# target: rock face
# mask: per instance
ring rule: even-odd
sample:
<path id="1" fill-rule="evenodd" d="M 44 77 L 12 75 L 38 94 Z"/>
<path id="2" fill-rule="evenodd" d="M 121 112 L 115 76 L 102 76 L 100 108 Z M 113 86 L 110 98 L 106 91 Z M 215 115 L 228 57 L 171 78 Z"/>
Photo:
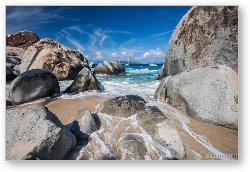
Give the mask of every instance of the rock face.
<path id="1" fill-rule="evenodd" d="M 11 67 L 6 66 L 6 81 L 10 81 L 16 78 L 16 74 L 15 76 L 14 71 Z"/>
<path id="2" fill-rule="evenodd" d="M 15 47 L 26 48 L 35 43 L 38 41 L 39 41 L 39 39 L 38 35 L 30 31 L 26 30 L 17 32 L 7 35 L 6 40 L 6 46 Z"/>
<path id="3" fill-rule="evenodd" d="M 237 72 L 238 70 L 238 6 L 199 6 L 197 7 L 192 7 L 187 13 L 181 20 L 178 24 L 173 33 L 169 42 L 167 56 L 165 62 L 165 67 L 166 75 L 173 75 L 196 68 L 211 67 L 218 64 L 225 65 L 231 68 Z"/>
<path id="4" fill-rule="evenodd" d="M 181 110 L 187 112 L 187 114 L 203 121 L 222 126 L 230 128 L 237 129 L 238 127 L 238 95 L 237 78 L 237 74 L 234 70 L 222 65 L 212 68 L 200 68 L 194 69 L 189 72 L 183 72 L 177 75 L 172 76 L 163 80 L 155 94 L 155 98 L 157 98 L 163 101 L 167 100 L 168 103 Z"/>
<path id="5" fill-rule="evenodd" d="M 56 78 L 51 72 L 45 70 L 33 69 L 35 70 L 30 70 L 21 74 L 11 82 L 10 87 L 10 97 L 13 104 L 19 104 L 34 100 L 40 98 L 44 97 L 51 96 L 56 93 L 59 93 L 60 89 L 59 84 Z"/>
<path id="6" fill-rule="evenodd" d="M 128 117 L 145 108 L 146 101 L 142 98 L 138 96 L 134 95 L 128 95 L 124 96 L 121 96 L 110 99 L 107 100 L 103 102 L 102 107 L 100 111 L 107 114 L 115 116 L 126 117 Z"/>
<path id="7" fill-rule="evenodd" d="M 185 159 L 185 152 L 183 144 L 177 131 L 171 122 L 157 107 L 151 106 L 145 106 L 145 101 L 139 97 L 133 98 L 132 108 L 128 108 L 127 110 L 130 114 L 125 114 L 120 110 L 128 106 L 126 95 L 125 96 L 111 99 L 112 101 L 105 102 L 103 108 L 97 113 L 100 123 L 100 129 L 92 133 L 89 137 L 89 143 L 81 149 L 79 154 L 70 158 L 75 159 L 91 159 L 98 160 L 107 159 L 130 160 L 144 160 L 175 159 Z M 113 107 L 113 111 L 109 114 L 105 113 L 101 113 L 106 107 L 104 106 L 109 106 Z M 138 101 L 139 108 L 136 108 L 136 101 Z M 117 104 L 116 109 L 113 104 Z"/>
<path id="8" fill-rule="evenodd" d="M 68 127 L 71 132 L 76 136 L 76 138 L 80 140 L 81 139 L 88 138 L 89 136 L 90 135 L 98 129 L 98 126 L 96 122 L 94 117 L 88 109 L 84 108 L 85 109 L 80 110 L 76 116 L 70 123 L 67 127 Z"/>
<path id="9" fill-rule="evenodd" d="M 20 57 L 23 56 L 23 55 L 25 51 L 23 48 L 15 47 L 6 46 L 6 56 L 16 56 Z"/>
<path id="10" fill-rule="evenodd" d="M 9 160 L 37 159 L 46 160 L 57 160 L 64 159 L 71 150 L 76 144 L 76 140 L 74 136 L 61 124 L 59 120 L 44 107 L 42 106 L 30 106 L 24 108 L 18 107 L 6 110 L 6 159 Z"/>
<path id="11" fill-rule="evenodd" d="M 51 72 L 56 76 L 58 80 L 71 79 L 75 79 L 76 76 L 81 70 L 84 66 L 88 65 L 88 62 L 86 58 L 79 52 L 68 48 L 51 39 L 47 38 L 45 38 L 34 44 L 27 49 L 23 55 L 21 64 L 18 67 L 21 73 L 32 69 L 42 69 L 47 70 Z"/>
<path id="12" fill-rule="evenodd" d="M 104 89 L 104 87 L 102 85 L 96 78 L 92 73 L 90 69 L 88 67 L 84 67 L 78 74 L 75 79 L 73 83 L 65 90 L 65 93 L 78 93 L 86 91 L 93 90 L 103 91 Z"/>
<path id="13" fill-rule="evenodd" d="M 125 75 L 125 69 L 122 65 L 117 63 L 118 62 L 113 61 L 107 62 L 109 61 L 104 61 L 103 63 L 99 63 L 95 68 L 95 73 L 98 74 L 116 75 Z"/>

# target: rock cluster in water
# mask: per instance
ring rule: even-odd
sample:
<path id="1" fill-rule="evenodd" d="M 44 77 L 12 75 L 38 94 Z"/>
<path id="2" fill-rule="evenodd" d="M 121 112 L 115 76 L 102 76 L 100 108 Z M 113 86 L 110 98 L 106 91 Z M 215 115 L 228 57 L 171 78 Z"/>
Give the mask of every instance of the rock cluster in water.
<path id="1" fill-rule="evenodd" d="M 114 61 L 109 61 L 111 62 L 105 61 L 103 63 L 99 63 L 95 68 L 95 73 L 98 74 L 116 75 L 125 75 L 125 70 L 124 66 L 123 66 L 120 64 Z"/>

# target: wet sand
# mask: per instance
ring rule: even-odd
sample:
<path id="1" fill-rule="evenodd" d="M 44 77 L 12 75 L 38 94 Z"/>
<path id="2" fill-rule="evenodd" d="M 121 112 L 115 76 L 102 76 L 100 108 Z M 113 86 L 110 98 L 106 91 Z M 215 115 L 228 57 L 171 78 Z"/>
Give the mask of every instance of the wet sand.
<path id="1" fill-rule="evenodd" d="M 220 159 L 231 157 L 234 159 L 238 159 L 238 130 L 229 129 L 224 127 L 218 126 L 200 121 L 193 118 L 184 113 L 169 105 L 165 105 L 165 109 L 163 112 L 166 116 L 173 120 L 178 131 L 185 146 L 186 153 L 187 159 L 191 160 L 200 159 L 207 160 L 207 159 L 211 160 L 215 160 Z M 198 141 L 193 137 L 184 129 L 182 124 L 174 115 L 173 111 L 177 111 L 190 121 L 187 125 L 197 136 L 201 141 L 204 136 L 204 142 L 209 148 L 213 147 L 219 151 L 218 154 L 207 149 L 203 144 Z"/>
<path id="2" fill-rule="evenodd" d="M 186 159 L 191 160 L 203 159 L 204 160 L 208 159 L 212 160 L 224 158 L 225 155 L 233 155 L 233 159 L 237 159 L 238 151 L 238 131 L 214 125 L 206 123 L 196 120 L 182 112 L 167 104 L 160 108 L 165 115 L 173 121 L 179 133 L 184 145 L 186 152 Z M 63 124 L 66 124 L 73 119 L 80 109 L 84 108 L 88 108 L 91 112 L 95 112 L 98 105 L 106 99 L 102 97 L 96 96 L 88 96 L 83 98 L 69 99 L 58 99 L 48 102 L 47 106 L 49 110 L 53 113 L 61 120 Z M 177 112 L 182 115 L 182 117 L 186 118 L 190 121 L 187 125 L 193 133 L 193 135 L 183 127 L 183 123 L 177 118 L 175 114 Z"/>
<path id="3" fill-rule="evenodd" d="M 50 101 L 47 105 L 46 105 L 49 110 L 50 111 L 58 117 L 60 121 L 64 124 L 66 124 L 72 120 L 77 114 L 80 110 L 84 108 L 88 108 L 91 112 L 95 112 L 96 110 L 97 105 L 105 100 L 105 98 L 97 96 L 87 96 L 83 98 L 69 99 L 58 99 Z"/>

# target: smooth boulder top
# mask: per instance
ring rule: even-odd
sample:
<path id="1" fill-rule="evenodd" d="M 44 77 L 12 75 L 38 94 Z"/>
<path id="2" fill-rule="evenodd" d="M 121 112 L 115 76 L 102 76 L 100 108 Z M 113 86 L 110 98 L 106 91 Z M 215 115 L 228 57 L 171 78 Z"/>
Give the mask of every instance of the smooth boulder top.
<path id="1" fill-rule="evenodd" d="M 238 129 L 238 77 L 236 72 L 230 68 L 223 65 L 219 65 L 215 67 L 200 68 L 194 69 L 188 72 L 183 72 L 177 75 L 171 76 L 163 80 L 156 92 L 155 97 L 185 112 L 189 115 L 200 120 L 217 125 L 234 129 Z"/>
<path id="2" fill-rule="evenodd" d="M 86 91 L 93 90 L 103 91 L 104 89 L 104 88 L 100 82 L 99 82 L 95 76 L 88 67 L 84 67 L 78 74 L 73 82 L 65 91 L 65 93 L 78 93 Z"/>
<path id="3" fill-rule="evenodd" d="M 26 160 L 24 159 L 34 160 L 40 159 L 41 160 L 58 160 L 65 159 L 68 154 L 76 144 L 76 140 L 73 134 L 70 133 L 52 113 L 48 111 L 46 107 L 38 105 L 31 105 L 33 106 L 11 108 L 6 110 L 6 160 Z"/>
<path id="4" fill-rule="evenodd" d="M 102 103 L 100 111 L 101 112 L 111 115 L 121 117 L 128 117 L 132 115 L 145 108 L 146 101 L 141 97 L 136 95 L 127 95 L 125 96 L 120 96 L 113 98 L 107 100 Z"/>
<path id="5" fill-rule="evenodd" d="M 103 63 L 99 63 L 95 68 L 95 73 L 98 74 L 116 75 L 123 75 L 127 74 L 125 72 L 125 68 L 120 64 L 114 61 L 104 61 Z"/>
<path id="6" fill-rule="evenodd" d="M 32 69 L 42 69 L 47 70 L 53 73 L 57 78 L 59 80 L 74 79 L 84 66 L 88 65 L 88 60 L 78 51 L 73 50 L 67 47 L 62 45 L 55 41 L 49 38 L 44 38 L 39 41 L 28 48 L 23 55 L 21 64 L 18 67 L 21 73 Z"/>
<path id="7" fill-rule="evenodd" d="M 238 6 L 194 6 L 185 14 L 176 27 L 169 41 L 167 54 L 165 62 L 165 67 L 166 75 L 173 75 L 196 68 L 211 67 L 218 64 L 225 65 L 231 68 L 237 72 L 238 70 Z"/>
<path id="8" fill-rule="evenodd" d="M 11 82 L 10 87 L 10 97 L 13 104 L 19 104 L 23 103 L 37 99 L 54 95 L 55 93 L 59 93 L 60 89 L 58 81 L 54 75 L 50 72 L 46 70 L 34 69 L 35 70 L 30 70 L 19 75 Z"/>
<path id="9" fill-rule="evenodd" d="M 37 34 L 32 32 L 33 31 L 23 30 L 25 31 L 21 31 L 9 34 L 6 37 L 6 46 L 15 47 L 26 48 L 30 46 L 40 40 L 39 39 L 39 38 Z"/>

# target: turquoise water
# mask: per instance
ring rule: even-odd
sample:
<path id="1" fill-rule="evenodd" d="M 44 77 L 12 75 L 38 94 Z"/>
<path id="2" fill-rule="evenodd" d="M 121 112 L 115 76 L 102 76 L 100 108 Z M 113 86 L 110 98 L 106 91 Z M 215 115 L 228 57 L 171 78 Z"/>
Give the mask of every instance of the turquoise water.
<path id="1" fill-rule="evenodd" d="M 129 65 L 125 65 L 126 75 L 122 76 L 114 76 L 97 74 L 96 76 L 97 78 L 101 83 L 104 87 L 104 91 L 100 93 L 98 93 L 94 91 L 85 92 L 78 95 L 63 95 L 64 97 L 66 96 L 67 98 L 71 97 L 73 98 L 79 96 L 89 95 L 90 94 L 103 96 L 107 96 L 130 95 L 137 95 L 142 97 L 146 100 L 153 100 L 153 96 L 160 82 L 159 80 L 156 80 L 156 78 L 162 65 L 151 66 L 148 64 L 133 64 Z M 60 85 L 61 91 L 63 91 L 74 81 L 60 81 Z"/>
<path id="2" fill-rule="evenodd" d="M 162 66 L 162 64 L 159 64 L 155 66 L 151 66 L 148 64 L 133 64 L 129 65 L 125 65 L 126 75 L 122 76 L 117 76 L 101 75 L 97 75 L 97 77 L 101 82 L 104 81 L 126 81 L 132 83 L 130 84 L 136 83 L 134 84 L 143 83 L 149 83 L 153 81 L 155 81 L 160 69 Z"/>

